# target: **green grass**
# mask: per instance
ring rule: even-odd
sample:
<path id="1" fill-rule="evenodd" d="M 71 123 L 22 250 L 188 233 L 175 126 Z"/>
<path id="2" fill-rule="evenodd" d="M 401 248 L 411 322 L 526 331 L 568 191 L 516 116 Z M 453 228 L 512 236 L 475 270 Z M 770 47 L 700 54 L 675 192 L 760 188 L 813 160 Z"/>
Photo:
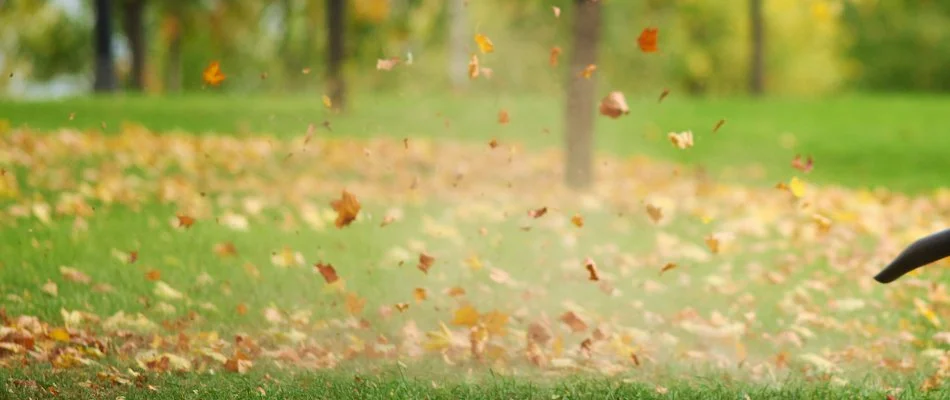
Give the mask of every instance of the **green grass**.
<path id="1" fill-rule="evenodd" d="M 706 167 L 717 173 L 729 173 L 729 168 L 757 165 L 763 169 L 763 178 L 772 181 L 785 178 L 790 172 L 789 163 L 795 154 L 813 155 L 817 164 L 811 178 L 820 182 L 858 187 L 887 187 L 895 190 L 919 192 L 943 186 L 950 161 L 943 152 L 950 144 L 950 136 L 940 133 L 950 120 L 945 110 L 950 106 L 950 97 L 856 95 L 814 100 L 782 99 L 683 99 L 672 96 L 658 105 L 653 94 L 628 94 L 632 114 L 615 121 L 598 116 L 596 144 L 599 150 L 622 156 L 643 154 Z M 191 132 L 269 132 L 283 136 L 304 134 L 307 124 L 331 120 L 332 134 L 321 129 L 321 134 L 354 137 L 428 137 L 453 140 L 523 142 L 535 148 L 561 147 L 563 103 L 557 98 L 522 96 L 431 96 L 358 93 L 347 116 L 329 116 L 319 98 L 224 97 L 206 94 L 181 97 L 145 97 L 125 96 L 28 103 L 0 101 L 0 119 L 8 119 L 13 126 L 27 125 L 43 130 L 65 127 L 99 130 L 104 122 L 106 132 L 116 132 L 123 121 L 135 121 L 157 131 L 180 129 Z M 697 136 L 695 148 L 684 151 L 673 148 L 665 137 L 669 131 L 692 130 Z M 512 122 L 504 127 L 496 123 L 499 109 L 508 109 Z M 710 133 L 720 118 L 727 121 L 718 133 Z M 67 120 L 70 113 L 76 113 L 73 121 Z M 794 135 L 794 143 L 783 137 Z"/>
<path id="2" fill-rule="evenodd" d="M 928 287 L 861 288 L 877 237 L 846 221 L 837 222 L 845 231 L 826 240 L 746 235 L 732 254 L 704 261 L 689 259 L 690 247 L 704 249 L 703 237 L 747 216 L 744 209 L 774 211 L 785 222 L 808 225 L 790 201 L 777 200 L 771 185 L 800 173 L 788 165 L 795 153 L 813 154 L 817 165 L 807 181 L 921 192 L 943 187 L 950 162 L 941 152 L 950 145 L 949 136 L 932 133 L 947 123 L 950 98 L 855 97 L 820 100 L 734 100 L 631 99 L 632 114 L 618 120 L 597 119 L 597 145 L 605 154 L 626 157 L 639 154 L 707 168 L 725 180 L 741 180 L 753 194 L 741 201 L 722 194 L 687 195 L 675 180 L 695 181 L 689 172 L 675 179 L 661 166 L 634 164 L 608 178 L 636 180 L 602 199 L 605 205 L 588 207 L 579 195 L 560 190 L 548 159 L 540 155 L 521 164 L 489 163 L 487 140 L 525 143 L 532 153 L 560 145 L 561 104 L 556 100 L 525 97 L 401 97 L 363 94 L 347 116 L 328 116 L 318 99 L 259 98 L 243 99 L 205 95 L 176 98 L 95 98 L 33 103 L 0 102 L 0 119 L 43 132 L 69 127 L 121 134 L 124 122 L 135 122 L 161 133 L 182 129 L 188 135 L 222 134 L 249 137 L 269 133 L 281 139 L 300 138 L 308 124 L 330 120 L 332 131 L 319 130 L 318 137 L 369 139 L 386 136 L 397 139 L 370 156 L 325 144 L 327 150 L 284 159 L 282 152 L 260 157 L 207 145 L 191 159 L 173 153 L 158 140 L 116 144 L 114 149 L 73 151 L 67 146 L 47 156 L 2 166 L 21 183 L 22 197 L 0 201 L 0 305 L 10 315 L 35 315 L 55 326 L 62 324 L 61 310 L 80 310 L 107 317 L 117 312 L 141 313 L 161 326 L 151 333 L 172 338 L 180 332 L 248 333 L 268 344 L 282 343 L 294 329 L 322 343 L 345 347 L 351 339 L 318 327 L 319 322 L 348 319 L 345 297 L 316 274 L 310 265 L 320 260 L 333 264 L 345 282 L 344 291 L 366 299 L 363 315 L 374 330 L 352 332 L 363 341 L 375 341 L 377 332 L 395 340 L 404 324 L 414 320 L 422 331 L 431 331 L 468 301 L 482 312 L 501 310 L 520 326 L 545 312 L 555 321 L 567 299 L 581 304 L 592 315 L 628 326 L 647 326 L 643 309 L 667 318 L 687 308 L 735 320 L 755 311 L 757 330 L 774 333 L 787 329 L 791 317 L 775 311 L 783 298 L 801 296 L 803 282 L 827 282 L 833 292 L 810 291 L 810 305 L 845 323 L 879 326 L 885 333 L 904 329 L 924 339 L 913 344 L 888 347 L 890 357 L 938 346 L 929 337 L 940 331 L 915 314 L 911 298 L 928 296 Z M 464 362 L 459 367 L 420 363 L 395 371 L 348 361 L 329 371 L 284 370 L 260 361 L 246 376 L 232 373 L 146 373 L 148 383 L 160 388 L 104 385 L 93 391 L 78 384 L 95 378 L 97 367 L 57 370 L 44 363 L 0 369 L 4 392 L 20 397 L 44 398 L 21 380 L 60 388 L 60 398 L 248 398 L 261 386 L 270 398 L 744 398 L 884 398 L 883 384 L 905 389 L 898 398 L 939 398 L 947 393 L 918 391 L 933 367 L 921 361 L 918 372 L 876 371 L 868 364 L 840 362 L 849 385 L 837 386 L 803 369 L 804 363 L 791 359 L 790 377 L 768 386 L 743 380 L 743 371 L 692 376 L 671 356 L 616 376 L 532 377 Z M 358 193 L 363 204 L 360 220 L 345 229 L 334 229 L 331 216 L 321 216 L 322 227 L 305 222 L 304 204 L 313 204 L 323 214 L 341 189 L 363 182 L 373 183 Z M 49 225 L 34 217 L 16 218 L 14 208 L 42 200 L 54 206 L 66 193 L 82 193 L 96 211 L 79 230 L 73 216 L 54 215 Z M 657 229 L 643 214 L 643 200 L 652 195 L 697 202 L 720 215 L 709 225 L 682 209 L 673 224 Z M 437 154 L 412 162 L 401 162 L 402 138 L 475 143 L 463 153 Z M 870 341 L 859 329 L 821 331 L 792 356 Z M 85 180 L 91 170 L 96 177 L 115 173 L 140 199 L 103 202 L 98 179 Z M 825 309 L 836 297 L 891 302 L 897 308 L 836 315 Z M 611 297 L 587 279 L 580 263 L 586 255 L 596 258 L 602 273 L 623 295 Z M 463 179 L 456 198 L 450 181 L 457 161 L 470 161 L 475 183 L 488 183 L 489 193 L 467 188 Z M 159 203 L 155 182 L 177 176 L 194 195 Z M 76 268 L 116 290 L 104 294 L 59 275 L 61 265 Z M 758 338 L 746 338 L 750 356 L 767 361 L 786 348 Z M 307 262 L 285 269 L 272 264 L 271 257 L 285 246 L 301 253 Z M 190 208 L 211 210 L 190 229 L 172 227 L 175 214 Z M 671 146 L 664 134 L 688 129 L 697 135 L 696 147 L 682 151 Z M 250 230 L 237 232 L 214 219 L 227 210 L 247 215 Z M 785 283 L 775 286 L 748 272 L 752 263 L 785 273 Z M 651 330 L 676 332 L 683 339 L 679 349 L 722 345 L 687 336 L 666 322 Z M 185 296 L 171 300 L 155 293 L 156 283 L 145 278 L 151 270 Z M 307 313 L 307 322 L 266 323 L 262 314 L 270 307 L 281 311 L 285 319 L 298 312 Z M 438 259 L 428 276 L 416 269 L 418 241 Z M 399 180 L 416 174 L 438 177 L 422 184 L 416 200 Z M 860 205 L 837 199 L 822 212 L 864 212 Z M 660 251 L 656 230 L 682 239 L 673 251 Z M 382 229 L 378 225 L 389 207 L 403 209 L 403 219 Z M 902 214 L 878 216 L 923 230 L 930 225 Z M 408 302 L 410 311 L 381 318 L 378 307 Z M 561 331 L 565 348 L 577 348 L 588 335 Z M 233 242 L 238 255 L 222 258 L 212 250 L 222 242 Z M 246 211 L 241 202 L 247 198 L 266 199 L 259 215 Z M 508 286 L 490 278 L 493 267 L 506 271 L 517 284 Z M 527 219 L 524 211 L 544 205 L 552 208 L 543 219 Z M 828 261 L 826 249 L 842 250 L 854 262 Z M 498 126 L 495 116 L 502 107 L 512 114 L 511 124 Z M 430 290 L 427 301 L 414 302 L 411 291 L 419 286 Z M 736 290 L 717 290 L 706 281 L 725 278 Z M 441 292 L 458 285 L 469 293 L 459 300 Z M 797 145 L 786 149 L 782 144 L 784 132 L 794 133 Z M 660 277 L 657 269 L 670 260 L 681 265 Z M 576 212 L 585 215 L 583 230 L 567 221 Z M 464 261 L 474 253 L 485 266 L 471 269 Z M 48 280 L 58 285 L 55 297 L 40 290 Z M 647 280 L 667 288 L 654 293 L 643 288 Z M 709 132 L 719 118 L 728 120 L 718 133 Z M 122 253 L 135 250 L 139 258 L 131 264 Z M 740 302 L 742 293 L 756 296 L 753 305 Z M 947 277 L 938 270 L 927 270 L 929 279 Z M 934 302 L 939 314 L 945 318 L 950 310 Z M 465 379 L 467 366 L 476 369 L 475 378 Z M 749 178 L 748 164 L 763 171 Z M 184 147 L 189 140 L 175 137 L 170 140 Z M 515 316 L 518 307 L 526 307 L 527 316 Z M 659 397 L 656 384 L 670 389 Z M 891 234 L 907 234 L 893 225 Z"/>

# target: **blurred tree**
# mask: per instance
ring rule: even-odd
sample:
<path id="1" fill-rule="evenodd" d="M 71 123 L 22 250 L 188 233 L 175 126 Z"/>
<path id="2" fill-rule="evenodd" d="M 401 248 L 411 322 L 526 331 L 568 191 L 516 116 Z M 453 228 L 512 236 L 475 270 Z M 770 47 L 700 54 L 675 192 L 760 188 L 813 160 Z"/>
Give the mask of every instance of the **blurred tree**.
<path id="1" fill-rule="evenodd" d="M 345 25 L 346 27 L 345 12 L 346 4 L 345 0 L 327 0 L 328 51 L 327 56 L 327 85 L 330 99 L 334 108 L 340 110 L 345 109 L 345 98 L 346 86 L 343 74 L 343 64 L 345 56 L 344 39 L 345 41 Z"/>
<path id="2" fill-rule="evenodd" d="M 94 78 L 93 89 L 97 92 L 110 92 L 116 90 L 116 79 L 114 61 L 111 41 L 113 32 L 112 27 L 112 5 L 110 0 L 95 0 L 94 5 L 95 20 L 94 29 L 94 47 L 95 51 L 94 66 Z"/>
<path id="3" fill-rule="evenodd" d="M 71 75 L 81 73 L 90 65 L 91 41 L 91 23 L 84 19 L 82 15 L 72 17 L 51 2 L 43 0 L 9 0 L 0 3 L 0 73 L 6 78 L 12 73 L 34 82 L 46 82 L 62 75 Z M 0 79 L 0 90 L 12 81 L 8 79 Z"/>
<path id="4" fill-rule="evenodd" d="M 449 40 L 448 45 L 449 56 L 448 73 L 453 88 L 457 90 L 465 88 L 468 83 L 466 68 L 468 61 L 468 39 L 469 35 L 468 18 L 465 5 L 465 0 L 449 0 L 448 11 Z"/>
<path id="5" fill-rule="evenodd" d="M 764 80 L 765 58 L 764 37 L 765 33 L 762 6 L 762 0 L 749 0 L 749 14 L 751 43 L 749 69 L 749 91 L 754 97 L 763 94 L 765 84 Z"/>
<path id="6" fill-rule="evenodd" d="M 143 91 L 145 87 L 146 49 L 147 42 L 146 37 L 145 15 L 146 5 L 146 0 L 123 0 L 122 5 L 124 28 L 131 55 L 131 71 L 128 86 L 135 91 Z"/>
<path id="7" fill-rule="evenodd" d="M 574 188 L 583 188 L 589 186 L 592 180 L 592 170 L 593 134 L 595 113 L 594 108 L 596 101 L 595 92 L 596 88 L 595 80 L 582 78 L 580 75 L 587 65 L 596 64 L 597 60 L 598 45 L 600 40 L 601 5 L 599 0 L 575 0 L 573 28 L 573 40 L 567 86 L 565 118 L 565 151 L 566 157 L 565 176 L 567 184 Z"/>

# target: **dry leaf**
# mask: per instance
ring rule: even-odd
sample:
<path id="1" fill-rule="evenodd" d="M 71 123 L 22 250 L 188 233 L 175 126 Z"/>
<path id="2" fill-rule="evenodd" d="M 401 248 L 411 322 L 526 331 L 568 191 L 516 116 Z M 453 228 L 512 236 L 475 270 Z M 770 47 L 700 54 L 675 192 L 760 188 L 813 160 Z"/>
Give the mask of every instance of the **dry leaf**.
<path id="1" fill-rule="evenodd" d="M 653 53 L 658 51 L 657 44 L 658 32 L 658 28 L 652 28 L 648 27 L 643 30 L 637 39 L 638 45 L 642 52 L 647 53 Z"/>
<path id="2" fill-rule="evenodd" d="M 435 262 L 435 258 L 425 253 L 420 253 L 419 258 L 419 262 L 417 268 L 426 274 L 427 274 L 429 270 Z"/>
<path id="3" fill-rule="evenodd" d="M 603 98 L 600 103 L 599 110 L 600 114 L 615 119 L 623 115 L 629 114 L 629 108 L 625 100 L 623 93 L 618 91 L 613 91 Z"/>
<path id="4" fill-rule="evenodd" d="M 323 277 L 328 284 L 332 284 L 339 280 L 337 273 L 332 265 L 328 263 L 326 264 L 319 262 L 313 265 Z"/>
<path id="5" fill-rule="evenodd" d="M 547 207 L 541 207 L 541 208 L 530 210 L 528 211 L 528 215 L 533 218 L 539 218 L 545 215 L 548 211 Z"/>
<path id="6" fill-rule="evenodd" d="M 452 324 L 457 325 L 471 327 L 475 326 L 478 323 L 479 315 L 478 311 L 470 305 L 464 305 L 455 312 L 453 317 Z"/>
<path id="7" fill-rule="evenodd" d="M 559 7 L 553 6 L 552 5 L 552 10 L 555 17 L 558 18 L 559 18 L 561 14 L 561 10 Z"/>
<path id="8" fill-rule="evenodd" d="M 476 54 L 472 54 L 468 66 L 468 75 L 470 79 L 475 79 L 479 76 L 480 72 L 479 62 L 478 58 Z"/>
<path id="9" fill-rule="evenodd" d="M 497 140 L 496 139 L 492 139 L 489 143 L 489 146 L 492 150 L 493 149 L 497 148 L 499 144 Z"/>
<path id="10" fill-rule="evenodd" d="M 589 275 L 589 280 L 594 281 L 598 281 L 599 279 L 598 271 L 595 263 L 591 257 L 587 257 L 584 262 L 584 268 L 588 271 Z"/>
<path id="11" fill-rule="evenodd" d="M 361 205 L 354 195 L 343 189 L 340 199 L 332 201 L 331 204 L 332 208 L 337 212 L 337 217 L 335 221 L 335 226 L 340 229 L 352 223 L 356 218 L 361 209 Z"/>
<path id="12" fill-rule="evenodd" d="M 664 273 L 677 267 L 677 264 L 673 263 L 667 263 L 661 268 L 660 275 L 661 275 Z"/>
<path id="13" fill-rule="evenodd" d="M 228 241 L 226 242 L 219 243 L 214 246 L 214 253 L 221 257 L 236 256 L 237 252 L 235 245 L 232 242 Z"/>
<path id="14" fill-rule="evenodd" d="M 475 42 L 477 43 L 478 47 L 482 54 L 492 53 L 494 50 L 494 46 L 491 40 L 486 36 L 482 34 L 476 34 L 474 37 Z"/>
<path id="15" fill-rule="evenodd" d="M 558 65 L 559 59 L 560 54 L 561 55 L 562 51 L 560 47 L 556 46 L 552 48 L 550 52 L 549 63 L 552 67 L 556 67 Z"/>
<path id="16" fill-rule="evenodd" d="M 61 275 L 68 281 L 84 284 L 88 284 L 91 283 L 91 278 L 84 273 L 74 268 L 63 266 L 62 265 L 59 269 Z"/>
<path id="17" fill-rule="evenodd" d="M 413 296 L 417 302 L 421 302 L 427 299 L 427 293 L 426 289 L 422 288 L 415 288 L 413 291 Z"/>
<path id="18" fill-rule="evenodd" d="M 45 284 L 41 286 L 41 290 L 51 296 L 56 297 L 58 294 L 58 287 L 56 283 L 48 280 Z"/>
<path id="19" fill-rule="evenodd" d="M 720 239 L 716 234 L 712 234 L 705 237 L 704 241 L 706 245 L 713 254 L 718 254 L 720 249 Z"/>
<path id="20" fill-rule="evenodd" d="M 662 102 L 669 94 L 671 89 L 665 88 L 661 93 L 658 99 L 658 103 Z"/>
<path id="21" fill-rule="evenodd" d="M 801 155 L 796 155 L 791 164 L 792 167 L 805 173 L 809 173 L 813 168 L 813 160 L 811 156 L 808 156 L 807 160 L 803 162 Z"/>
<path id="22" fill-rule="evenodd" d="M 397 57 L 386 59 L 377 59 L 376 70 L 390 71 L 397 65 L 400 63 L 400 59 Z"/>
<path id="23" fill-rule="evenodd" d="M 655 206 L 651 204 L 646 204 L 646 210 L 647 214 L 650 220 L 655 224 L 659 223 L 662 220 L 663 216 L 662 208 Z"/>
<path id="24" fill-rule="evenodd" d="M 409 308 L 409 304 L 407 303 L 397 303 L 393 306 L 400 312 L 404 312 Z"/>
<path id="25" fill-rule="evenodd" d="M 585 331 L 587 328 L 587 324 L 578 316 L 572 311 L 568 311 L 560 317 L 560 321 L 567 325 L 572 331 L 572 332 L 577 333 Z"/>
<path id="26" fill-rule="evenodd" d="M 212 61 L 206 68 L 203 73 L 202 76 L 205 83 L 211 86 L 217 86 L 226 79 L 226 76 L 221 72 L 220 67 L 220 63 L 217 61 Z"/>
<path id="27" fill-rule="evenodd" d="M 188 216 L 178 214 L 180 215 L 177 215 L 178 226 L 180 227 L 189 228 L 196 222 L 195 218 Z"/>
<path id="28" fill-rule="evenodd" d="M 498 123 L 504 125 L 509 123 L 510 122 L 510 118 L 509 114 L 507 110 L 503 109 L 499 111 L 498 116 Z"/>
<path id="29" fill-rule="evenodd" d="M 328 109 L 332 109 L 333 105 L 332 101 L 330 97 L 324 94 L 321 99 L 324 106 Z"/>
<path id="30" fill-rule="evenodd" d="M 584 221 L 583 217 L 579 214 L 575 214 L 571 219 L 572 225 L 573 223 L 576 227 L 580 228 L 584 226 Z"/>
<path id="31" fill-rule="evenodd" d="M 596 70 L 597 66 L 593 64 L 589 64 L 581 71 L 580 76 L 584 77 L 586 79 L 590 79 L 592 75 Z"/>
<path id="32" fill-rule="evenodd" d="M 152 269 L 148 271 L 147 271 L 145 275 L 146 279 L 150 281 L 159 281 L 161 278 L 161 272 L 158 270 Z"/>
<path id="33" fill-rule="evenodd" d="M 720 119 L 714 127 L 713 129 L 713 133 L 717 132 L 724 124 L 726 122 L 725 119 Z"/>
<path id="34" fill-rule="evenodd" d="M 694 143 L 693 135 L 691 131 L 683 131 L 685 132 L 678 133 L 670 132 L 668 136 L 671 142 L 675 146 L 680 149 L 684 149 L 692 147 Z"/>

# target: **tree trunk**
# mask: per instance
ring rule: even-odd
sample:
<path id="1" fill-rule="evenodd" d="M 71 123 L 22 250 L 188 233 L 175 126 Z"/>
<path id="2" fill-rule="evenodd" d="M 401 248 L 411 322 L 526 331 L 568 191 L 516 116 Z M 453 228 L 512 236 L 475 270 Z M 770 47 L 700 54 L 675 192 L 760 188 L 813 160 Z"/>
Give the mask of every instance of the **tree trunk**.
<path id="1" fill-rule="evenodd" d="M 763 94 L 765 89 L 764 76 L 765 63 L 764 24 L 762 6 L 762 0 L 749 0 L 750 35 L 751 39 L 751 45 L 749 69 L 749 92 L 754 96 L 758 96 Z"/>
<path id="2" fill-rule="evenodd" d="M 583 188 L 589 186 L 592 181 L 592 151 L 596 100 L 595 91 L 596 87 L 594 79 L 585 79 L 579 75 L 588 64 L 596 64 L 598 43 L 600 38 L 601 10 L 600 2 L 595 0 L 575 0 L 575 16 L 573 30 L 573 41 L 567 88 L 565 127 L 566 160 L 565 173 L 566 183 L 573 188 Z"/>
<path id="3" fill-rule="evenodd" d="M 468 82 L 467 70 L 468 58 L 467 46 L 468 20 L 465 8 L 464 0 L 449 0 L 449 15 L 450 37 L 449 49 L 450 53 L 449 68 L 449 77 L 453 88 L 457 90 L 463 89 L 467 86 Z"/>
<path id="4" fill-rule="evenodd" d="M 334 109 L 342 111 L 345 107 L 345 97 L 346 87 L 342 69 L 345 56 L 344 42 L 345 18 L 345 8 L 346 4 L 345 0 L 327 0 L 328 47 L 327 85 L 331 101 Z"/>
<path id="5" fill-rule="evenodd" d="M 93 90 L 96 92 L 113 92 L 116 88 L 116 80 L 111 42 L 112 35 L 111 2 L 108 0 L 95 0 L 94 5 L 95 12 L 94 39 L 95 60 Z"/>
<path id="6" fill-rule="evenodd" d="M 131 72 L 129 85 L 132 90 L 139 91 L 143 91 L 145 86 L 145 67 L 146 47 L 144 18 L 145 4 L 145 0 L 126 0 L 123 5 L 125 27 L 125 31 L 129 44 L 131 55 Z"/>
<path id="7" fill-rule="evenodd" d="M 283 33 L 280 44 L 279 52 L 286 76 L 285 81 L 287 86 L 287 90 L 292 91 L 299 88 L 300 80 L 301 68 L 292 46 L 293 40 L 293 5 L 291 0 L 282 0 L 281 2 L 283 25 Z"/>
<path id="8" fill-rule="evenodd" d="M 182 87 L 182 20 L 179 12 L 175 11 L 166 22 L 170 25 L 167 41 L 167 47 L 165 57 L 165 91 L 171 93 L 176 93 L 181 91 Z"/>

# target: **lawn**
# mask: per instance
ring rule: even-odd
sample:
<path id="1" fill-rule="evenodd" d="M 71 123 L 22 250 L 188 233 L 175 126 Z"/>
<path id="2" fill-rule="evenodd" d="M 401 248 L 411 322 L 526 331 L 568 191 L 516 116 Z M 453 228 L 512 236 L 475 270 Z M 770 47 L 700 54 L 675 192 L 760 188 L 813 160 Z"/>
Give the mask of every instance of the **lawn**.
<path id="1" fill-rule="evenodd" d="M 913 238 L 943 227 L 949 213 L 940 171 L 950 170 L 950 161 L 937 153 L 950 139 L 931 132 L 946 124 L 947 98 L 856 97 L 821 100 L 632 100 L 633 113 L 618 120 L 598 119 L 597 185 L 582 194 L 560 186 L 560 104 L 541 98 L 434 98 L 362 97 L 347 116 L 328 115 L 319 100 L 206 97 L 94 99 L 0 104 L 0 165 L 0 301 L 3 307 L 0 361 L 4 390 L 18 397 L 41 397 L 53 391 L 66 398 L 230 398 L 264 394 L 280 398 L 632 398 L 850 398 L 857 397 L 941 398 L 950 367 L 946 273 L 934 267 L 884 287 L 870 277 Z M 331 205 L 345 189 L 361 203 L 357 219 L 345 224 Z M 665 133 L 690 129 L 697 135 L 695 147 L 678 150 Z M 807 173 L 789 165 L 796 153 L 814 156 L 815 168 Z M 498 109 L 509 110 L 511 123 L 497 124 Z"/>

